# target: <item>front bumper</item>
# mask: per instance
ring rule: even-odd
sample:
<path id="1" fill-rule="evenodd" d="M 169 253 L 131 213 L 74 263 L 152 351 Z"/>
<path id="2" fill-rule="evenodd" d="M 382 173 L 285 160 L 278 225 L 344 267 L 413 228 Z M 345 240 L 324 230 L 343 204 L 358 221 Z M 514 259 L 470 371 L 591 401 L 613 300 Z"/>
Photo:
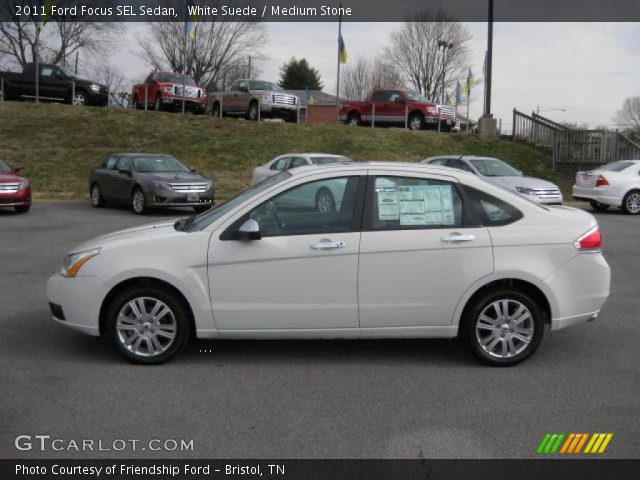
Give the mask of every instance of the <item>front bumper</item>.
<path id="1" fill-rule="evenodd" d="M 298 112 L 298 106 L 294 105 L 268 104 L 260 104 L 261 115 L 268 116 L 282 116 L 289 117 L 293 116 Z"/>
<path id="2" fill-rule="evenodd" d="M 92 106 L 106 106 L 108 103 L 109 99 L 107 94 L 105 93 L 100 93 L 90 92 L 88 95 L 88 104 Z"/>
<path id="3" fill-rule="evenodd" d="M 31 205 L 32 200 L 31 197 L 31 187 L 26 188 L 13 193 L 0 193 L 0 207 L 6 207 L 27 206 Z"/>
<path id="4" fill-rule="evenodd" d="M 203 193 L 188 194 L 171 191 L 158 188 L 154 188 L 153 191 L 146 195 L 147 205 L 154 207 L 160 207 L 183 206 L 187 207 L 200 206 L 213 206 L 215 203 L 214 191 L 212 187 Z"/>
<path id="5" fill-rule="evenodd" d="M 189 97 L 184 97 L 185 108 L 192 110 L 204 110 L 206 107 L 206 97 L 195 98 Z M 171 96 L 164 95 L 162 98 L 162 103 L 165 105 L 169 105 L 175 107 L 181 107 L 183 102 L 183 98 L 179 96 Z"/>
<path id="6" fill-rule="evenodd" d="M 49 278 L 46 289 L 47 298 L 52 310 L 52 319 L 60 324 L 89 335 L 94 336 L 100 336 L 99 320 L 101 305 L 109 290 L 108 285 L 98 278 L 93 276 L 81 276 L 73 278 L 65 277 L 58 272 Z"/>
<path id="7" fill-rule="evenodd" d="M 592 200 L 602 204 L 613 206 L 621 206 L 622 202 L 622 198 L 620 198 L 611 192 L 607 188 L 599 187 L 580 187 L 575 184 L 572 188 L 572 195 L 575 200 L 584 201 L 590 201 Z"/>

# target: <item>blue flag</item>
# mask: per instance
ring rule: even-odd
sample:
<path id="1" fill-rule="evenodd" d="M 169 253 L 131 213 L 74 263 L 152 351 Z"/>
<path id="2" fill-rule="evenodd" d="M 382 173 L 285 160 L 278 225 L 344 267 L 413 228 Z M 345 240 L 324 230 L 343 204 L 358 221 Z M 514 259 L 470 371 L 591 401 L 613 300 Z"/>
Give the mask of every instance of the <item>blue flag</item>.
<path id="1" fill-rule="evenodd" d="M 338 41 L 339 49 L 339 62 L 343 64 L 347 63 L 348 55 L 343 38 L 341 34 L 342 33 L 340 33 Z"/>
<path id="2" fill-rule="evenodd" d="M 195 34 L 195 23 L 197 16 L 195 12 L 196 8 L 192 0 L 188 0 L 186 4 L 185 13 L 184 35 L 187 37 L 193 38 Z"/>

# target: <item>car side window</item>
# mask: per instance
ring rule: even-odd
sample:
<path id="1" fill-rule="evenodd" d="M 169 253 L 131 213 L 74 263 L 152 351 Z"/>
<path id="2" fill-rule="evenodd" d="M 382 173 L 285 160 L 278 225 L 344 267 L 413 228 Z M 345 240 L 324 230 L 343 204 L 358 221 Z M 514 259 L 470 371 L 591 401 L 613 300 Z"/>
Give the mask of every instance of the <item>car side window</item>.
<path id="1" fill-rule="evenodd" d="M 271 165 L 270 170 L 283 171 L 288 169 L 288 165 L 290 161 L 290 157 L 282 157 L 276 161 Z"/>
<path id="2" fill-rule="evenodd" d="M 376 176 L 371 185 L 371 192 L 367 194 L 367 201 L 365 226 L 373 230 L 394 230 L 448 228 L 461 227 L 463 222 L 463 208 L 462 199 L 454 183 L 439 180 L 422 178 L 386 176 Z"/>
<path id="3" fill-rule="evenodd" d="M 381 91 L 375 93 L 372 100 L 375 102 L 382 102 L 388 100 L 388 97 L 387 92 Z"/>
<path id="4" fill-rule="evenodd" d="M 111 170 L 115 169 L 118 158 L 117 156 L 112 156 L 107 159 L 104 165 L 105 168 Z"/>
<path id="5" fill-rule="evenodd" d="M 45 77 L 49 77 L 53 76 L 53 69 L 50 67 L 43 67 L 40 75 Z"/>
<path id="6" fill-rule="evenodd" d="M 517 208 L 506 202 L 474 188 L 465 185 L 465 191 L 483 226 L 502 226 L 510 224 L 520 220 L 523 216 L 522 212 Z"/>
<path id="7" fill-rule="evenodd" d="M 130 157 L 120 157 L 117 163 L 117 169 L 120 170 L 124 170 L 131 171 L 132 161 Z"/>
<path id="8" fill-rule="evenodd" d="M 352 231 L 354 222 L 354 214 L 360 177 L 356 176 L 333 178 L 312 181 L 292 188 L 270 199 L 254 209 L 240 220 L 255 219 L 259 224 L 263 237 L 294 235 L 326 234 Z"/>
<path id="9" fill-rule="evenodd" d="M 474 173 L 467 163 L 459 159 L 450 159 L 446 164 L 446 166 L 454 168 L 465 171 L 470 173 Z"/>
<path id="10" fill-rule="evenodd" d="M 400 101 L 402 98 L 400 92 L 390 92 L 389 101 L 394 102 Z"/>
<path id="11" fill-rule="evenodd" d="M 435 165 L 444 166 L 448 160 L 449 159 L 437 159 L 427 162 L 432 165 Z"/>
<path id="12" fill-rule="evenodd" d="M 308 163 L 305 158 L 296 157 L 294 158 L 293 158 L 289 167 L 288 168 L 290 169 L 302 166 L 308 165 Z"/>
<path id="13" fill-rule="evenodd" d="M 238 84 L 238 90 L 244 89 L 248 90 L 249 88 L 248 82 L 246 81 L 240 81 Z"/>

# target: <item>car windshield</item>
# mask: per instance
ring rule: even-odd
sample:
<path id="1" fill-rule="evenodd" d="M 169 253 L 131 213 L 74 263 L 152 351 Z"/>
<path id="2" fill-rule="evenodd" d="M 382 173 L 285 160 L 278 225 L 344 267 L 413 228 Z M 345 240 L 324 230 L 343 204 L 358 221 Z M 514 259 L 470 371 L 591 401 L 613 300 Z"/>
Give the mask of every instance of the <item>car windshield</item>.
<path id="1" fill-rule="evenodd" d="M 169 156 L 141 156 L 133 158 L 133 163 L 135 171 L 143 173 L 160 172 L 173 172 L 188 173 L 190 170 L 181 163 L 180 161 L 173 157 Z"/>
<path id="2" fill-rule="evenodd" d="M 352 161 L 350 158 L 341 156 L 332 157 L 318 156 L 313 156 L 309 158 L 313 164 L 320 165 L 333 163 L 348 162 Z"/>
<path id="3" fill-rule="evenodd" d="M 250 90 L 255 90 L 276 91 L 283 91 L 283 89 L 275 83 L 263 81 L 250 81 L 249 84 Z"/>
<path id="4" fill-rule="evenodd" d="M 426 97 L 416 92 L 404 92 L 405 97 L 410 101 L 414 101 L 428 103 L 429 101 Z"/>
<path id="5" fill-rule="evenodd" d="M 191 77 L 184 75 L 172 73 L 159 73 L 157 79 L 160 83 L 161 82 L 175 83 L 182 84 L 184 79 L 184 83 L 190 85 L 194 85 L 195 81 Z"/>
<path id="6" fill-rule="evenodd" d="M 192 218 L 189 225 L 185 230 L 190 232 L 202 230 L 225 214 L 249 200 L 255 196 L 290 177 L 292 175 L 286 171 L 270 177 L 242 192 L 228 201 L 217 206 L 213 209 Z"/>
<path id="7" fill-rule="evenodd" d="M 74 72 L 66 68 L 62 67 L 58 67 L 60 70 L 66 77 L 71 79 L 76 78 L 76 76 Z"/>
<path id="8" fill-rule="evenodd" d="M 522 176 L 521 172 L 517 170 L 501 160 L 495 159 L 478 159 L 476 160 L 470 160 L 473 166 L 483 175 L 489 177 L 499 177 Z"/>
<path id="9" fill-rule="evenodd" d="M 599 170 L 618 172 L 622 171 L 627 168 L 634 164 L 634 162 L 628 161 L 618 161 L 606 165 L 600 168 Z"/>
<path id="10" fill-rule="evenodd" d="M 11 168 L 6 162 L 1 159 L 0 160 L 0 172 L 11 172 Z"/>

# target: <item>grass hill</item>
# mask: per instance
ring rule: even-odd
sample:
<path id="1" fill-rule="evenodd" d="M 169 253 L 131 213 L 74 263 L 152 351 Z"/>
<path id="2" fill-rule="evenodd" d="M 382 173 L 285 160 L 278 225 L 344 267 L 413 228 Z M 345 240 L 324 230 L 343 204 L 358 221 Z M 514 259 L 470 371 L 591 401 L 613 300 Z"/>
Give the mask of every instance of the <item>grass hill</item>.
<path id="1" fill-rule="evenodd" d="M 395 129 L 354 128 L 342 126 L 285 124 L 265 122 L 260 124 L 247 121 L 165 113 L 46 104 L 37 105 L 17 102 L 1 102 L 0 107 L 0 157 L 22 168 L 24 173 L 31 181 L 36 198 L 59 199 L 88 198 L 88 177 L 90 169 L 111 153 L 130 152 L 170 153 L 215 181 L 218 199 L 223 200 L 247 187 L 253 168 L 280 154 L 309 151 L 342 154 L 357 160 L 390 160 L 417 161 L 429 156 L 443 154 L 468 154 L 494 156 L 505 160 L 528 175 L 541 177 L 558 182 L 566 193 L 569 184 L 552 173 L 550 157 L 525 146 L 506 141 L 487 142 L 469 135 L 457 135 L 433 132 L 411 132 Z"/>

